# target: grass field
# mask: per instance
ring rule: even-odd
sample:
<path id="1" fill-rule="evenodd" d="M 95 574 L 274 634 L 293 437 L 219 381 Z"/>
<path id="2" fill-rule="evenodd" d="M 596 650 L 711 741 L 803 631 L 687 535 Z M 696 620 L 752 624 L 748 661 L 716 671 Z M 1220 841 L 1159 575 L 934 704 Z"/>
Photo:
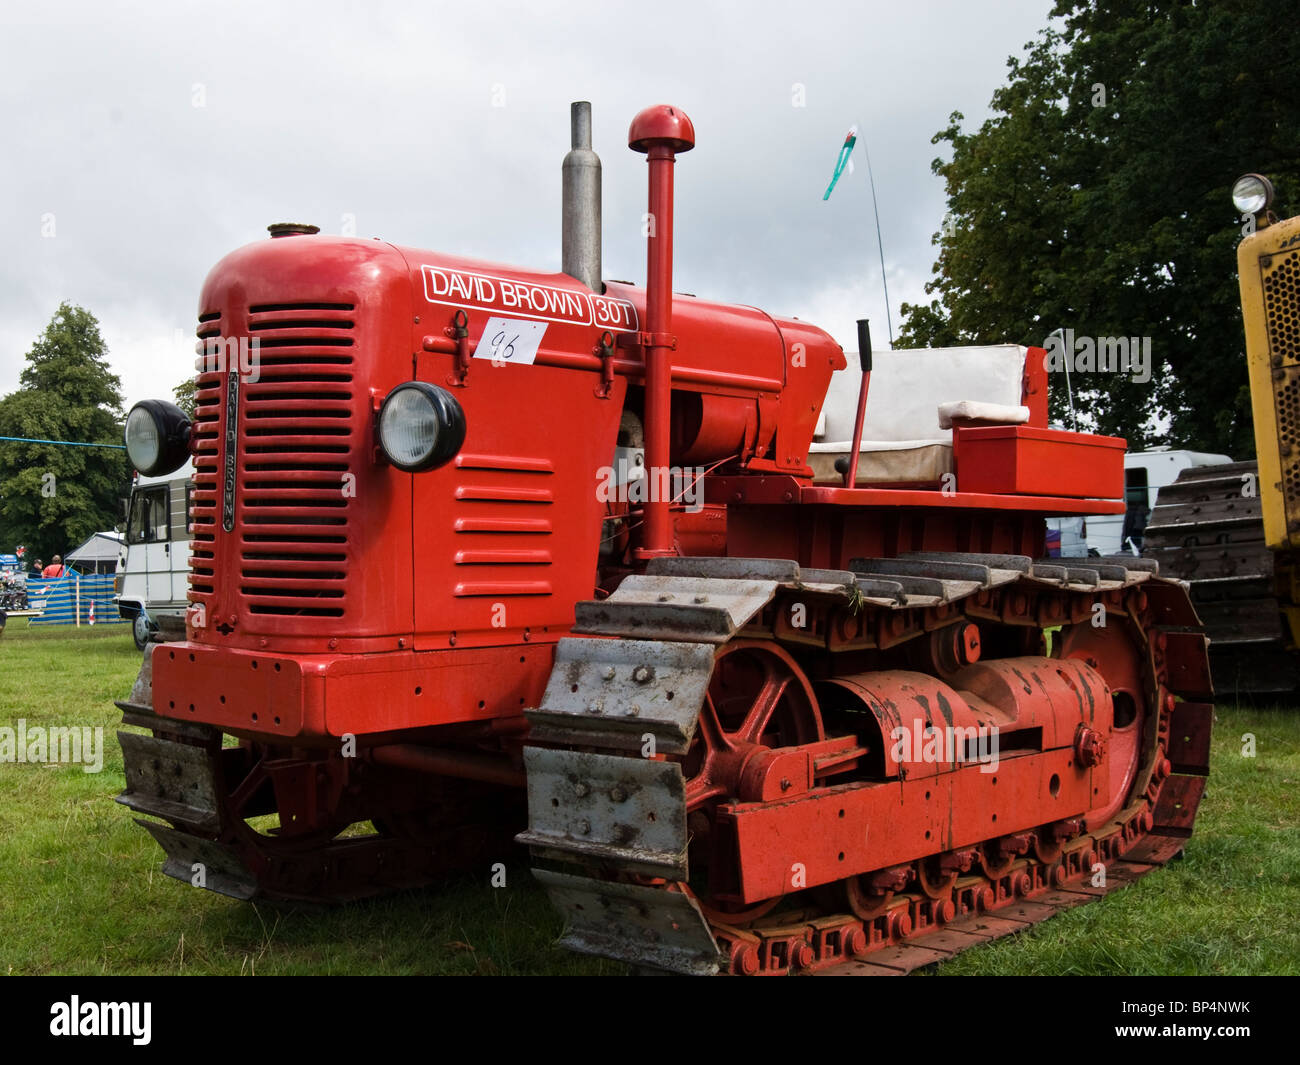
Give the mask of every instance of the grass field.
<path id="1" fill-rule="evenodd" d="M 103 726 L 106 747 L 102 773 L 85 773 L 80 766 L 0 765 L 0 974 L 612 974 L 621 967 L 573 956 L 554 945 L 562 926 L 520 855 L 508 872 L 508 887 L 490 888 L 487 876 L 338 909 L 280 910 L 238 902 L 188 887 L 159 873 L 161 850 L 113 798 L 124 786 L 114 701 L 128 693 L 140 660 L 125 626 L 35 630 L 15 619 L 0 642 L 0 724 Z M 939 974 L 1300 974 L 1300 740 L 1300 712 L 1221 707 L 1216 721 L 1210 782 L 1186 856 L 1122 892 L 1056 917 L 1024 934 L 968 952 L 931 972 Z M 1244 733 L 1255 736 L 1256 757 L 1242 757 Z"/>

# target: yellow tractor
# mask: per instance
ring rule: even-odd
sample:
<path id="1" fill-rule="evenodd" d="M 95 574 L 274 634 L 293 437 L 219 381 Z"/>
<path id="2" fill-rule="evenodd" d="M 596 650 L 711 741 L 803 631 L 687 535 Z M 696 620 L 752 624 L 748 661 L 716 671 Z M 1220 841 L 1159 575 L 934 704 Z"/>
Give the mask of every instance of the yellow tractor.
<path id="1" fill-rule="evenodd" d="M 1267 177 L 1248 173 L 1235 182 L 1232 194 L 1246 233 L 1238 248 L 1238 268 L 1258 461 L 1191 468 L 1160 492 L 1146 534 L 1143 553 L 1160 561 L 1162 574 L 1189 580 L 1193 601 L 1211 639 L 1211 659 L 1216 689 L 1221 695 L 1288 696 L 1300 690 L 1300 412 L 1300 217 L 1279 221 L 1270 210 L 1274 190 Z"/>

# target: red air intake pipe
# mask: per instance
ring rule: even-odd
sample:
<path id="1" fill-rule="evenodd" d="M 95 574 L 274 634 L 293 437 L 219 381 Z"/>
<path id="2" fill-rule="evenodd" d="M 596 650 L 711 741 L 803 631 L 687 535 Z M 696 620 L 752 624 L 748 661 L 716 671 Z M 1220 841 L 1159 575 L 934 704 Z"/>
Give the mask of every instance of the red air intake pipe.
<path id="1" fill-rule="evenodd" d="M 681 110 L 665 105 L 646 108 L 633 119 L 628 136 L 629 148 L 647 154 L 649 173 L 648 217 L 646 221 L 647 245 L 646 314 L 645 331 L 637 337 L 643 351 L 645 400 L 644 427 L 647 476 L 651 478 L 643 513 L 643 534 L 637 554 L 642 559 L 674 554 L 669 500 L 664 497 L 664 486 L 668 485 L 672 354 L 677 339 L 671 334 L 672 301 L 673 171 L 676 153 L 690 150 L 696 141 L 692 122 Z"/>

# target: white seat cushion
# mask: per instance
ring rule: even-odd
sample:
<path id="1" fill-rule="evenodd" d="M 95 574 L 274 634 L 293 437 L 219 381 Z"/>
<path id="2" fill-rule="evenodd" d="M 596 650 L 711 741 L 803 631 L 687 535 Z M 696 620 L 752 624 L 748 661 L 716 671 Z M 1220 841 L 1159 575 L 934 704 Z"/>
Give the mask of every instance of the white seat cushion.
<path id="1" fill-rule="evenodd" d="M 941 403 L 938 408 L 938 422 L 941 429 L 951 429 L 954 421 L 977 421 L 1005 425 L 1016 425 L 1028 423 L 1030 415 L 1029 407 L 1021 405 L 1012 406 L 967 400 Z"/>
<path id="2" fill-rule="evenodd" d="M 966 410 L 986 409 L 1009 420 L 1002 424 L 1022 424 L 1030 414 L 1021 404 L 1026 348 L 1016 345 L 997 345 L 875 351 L 856 483 L 937 481 L 951 469 L 951 418 L 941 426 L 939 407 L 950 405 Z M 861 376 L 856 352 L 845 352 L 851 368 L 833 373 L 808 459 L 818 483 L 843 480 L 834 469 L 835 458 L 846 456 L 851 448 Z M 959 418 L 986 416 L 956 414 Z"/>

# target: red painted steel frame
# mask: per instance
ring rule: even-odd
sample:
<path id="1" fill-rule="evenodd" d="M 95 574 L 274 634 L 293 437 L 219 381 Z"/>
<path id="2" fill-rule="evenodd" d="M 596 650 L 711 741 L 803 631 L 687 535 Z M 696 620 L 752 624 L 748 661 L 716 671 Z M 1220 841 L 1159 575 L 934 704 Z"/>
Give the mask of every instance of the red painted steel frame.
<path id="1" fill-rule="evenodd" d="M 520 716 L 524 707 L 538 705 L 553 658 L 553 644 L 367 655 L 297 655 L 174 643 L 152 647 L 155 711 L 180 719 L 216 725 L 234 734 L 270 736 L 282 739 L 371 734 Z"/>
<path id="2" fill-rule="evenodd" d="M 1044 823 L 1080 815 L 1088 809 L 1093 785 L 1093 772 L 1074 765 L 1073 752 L 1068 748 L 1006 758 L 992 775 L 973 764 L 936 776 L 881 784 L 859 783 L 829 788 L 781 802 L 735 804 L 721 808 L 723 820 L 734 832 L 742 900 L 749 903 L 788 892 L 790 871 L 796 862 L 803 866 L 807 885 L 811 886 L 971 845 L 986 839 L 1034 829 Z"/>

